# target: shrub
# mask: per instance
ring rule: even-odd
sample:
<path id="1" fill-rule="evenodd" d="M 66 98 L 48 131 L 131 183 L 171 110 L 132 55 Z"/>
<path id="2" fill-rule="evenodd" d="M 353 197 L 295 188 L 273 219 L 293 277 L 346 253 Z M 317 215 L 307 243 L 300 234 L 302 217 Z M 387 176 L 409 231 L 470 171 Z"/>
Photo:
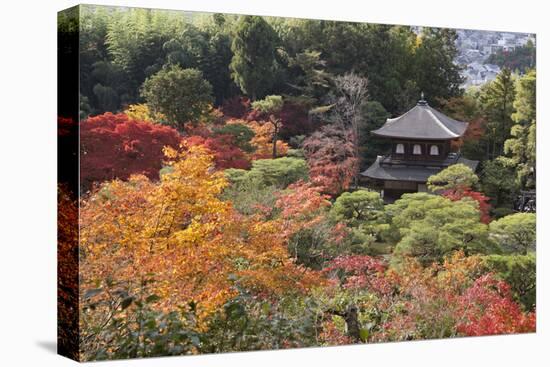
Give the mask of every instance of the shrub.
<path id="1" fill-rule="evenodd" d="M 216 168 L 221 170 L 231 168 L 246 169 L 250 167 L 250 162 L 247 156 L 243 150 L 239 148 L 235 141 L 234 135 L 228 134 L 221 134 L 211 137 L 192 136 L 184 140 L 190 145 L 203 145 L 214 157 L 214 163 Z"/>
<path id="2" fill-rule="evenodd" d="M 228 124 L 218 128 L 214 128 L 214 135 L 229 135 L 233 137 L 233 141 L 236 146 L 245 152 L 250 153 L 254 151 L 254 147 L 250 143 L 252 139 L 255 135 L 255 132 L 250 128 L 243 124 L 236 123 L 234 124 Z"/>
<path id="3" fill-rule="evenodd" d="M 152 179 L 158 179 L 164 156 L 163 149 L 166 145 L 177 149 L 181 140 L 180 134 L 174 128 L 159 125 L 149 122 L 132 120 L 126 114 L 114 114 L 108 113 L 88 118 L 82 122 L 80 127 L 81 155 L 81 185 L 84 190 L 90 189 L 93 183 L 117 178 L 124 180 L 133 174 L 143 174 Z"/>
<path id="4" fill-rule="evenodd" d="M 483 261 L 488 271 L 494 272 L 500 278 L 511 286 L 511 290 L 516 300 L 521 303 L 526 311 L 530 311 L 534 310 L 536 301 L 536 258 L 534 252 L 526 255 L 491 255 L 483 257 Z"/>
<path id="5" fill-rule="evenodd" d="M 447 253 L 457 250 L 463 250 L 468 255 L 479 253 L 489 253 L 496 251 L 488 240 L 487 226 L 480 222 L 479 213 L 476 202 L 468 198 L 457 201 L 452 201 L 444 197 L 422 193 L 405 194 L 393 204 L 386 206 L 386 209 L 392 218 L 392 230 L 399 235 L 396 239 L 397 245 L 394 253 L 397 260 L 404 256 L 412 256 L 417 258 L 424 266 L 436 261 L 441 261 Z"/>
<path id="6" fill-rule="evenodd" d="M 516 253 L 525 254 L 529 251 L 534 251 L 536 246 L 536 215 L 532 213 L 518 213 L 506 216 L 494 221 L 490 225 L 490 238 L 503 250 L 510 253 Z"/>

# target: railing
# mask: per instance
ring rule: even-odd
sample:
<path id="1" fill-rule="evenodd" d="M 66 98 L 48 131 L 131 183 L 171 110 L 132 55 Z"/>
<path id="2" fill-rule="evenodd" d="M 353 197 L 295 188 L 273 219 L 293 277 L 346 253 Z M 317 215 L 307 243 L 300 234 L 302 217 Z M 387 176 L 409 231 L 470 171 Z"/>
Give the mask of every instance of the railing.
<path id="1" fill-rule="evenodd" d="M 460 157 L 460 153 L 451 152 L 445 159 L 423 159 L 415 160 L 403 158 L 404 159 L 397 158 L 391 154 L 387 154 L 382 157 L 380 161 L 380 165 L 390 166 L 395 165 L 420 166 L 424 167 L 427 166 L 432 166 L 445 167 L 456 163 Z"/>

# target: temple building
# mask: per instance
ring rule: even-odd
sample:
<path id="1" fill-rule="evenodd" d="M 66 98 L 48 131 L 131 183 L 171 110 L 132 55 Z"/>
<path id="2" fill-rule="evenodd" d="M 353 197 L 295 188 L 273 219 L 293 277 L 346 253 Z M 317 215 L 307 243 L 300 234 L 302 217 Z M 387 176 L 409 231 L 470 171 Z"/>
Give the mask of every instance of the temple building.
<path id="1" fill-rule="evenodd" d="M 430 107 L 422 96 L 421 100 L 410 110 L 399 117 L 388 119 L 382 127 L 370 133 L 391 140 L 391 151 L 384 155 L 378 156 L 375 162 L 361 174 L 369 187 L 379 190 L 387 202 L 397 199 L 404 193 L 423 192 L 427 191 L 426 183 L 429 177 L 440 172 L 448 166 L 459 163 L 465 164 L 475 171 L 479 162 L 462 158 L 459 150 L 453 149 L 451 142 L 461 139 L 469 123 L 455 120 Z"/>

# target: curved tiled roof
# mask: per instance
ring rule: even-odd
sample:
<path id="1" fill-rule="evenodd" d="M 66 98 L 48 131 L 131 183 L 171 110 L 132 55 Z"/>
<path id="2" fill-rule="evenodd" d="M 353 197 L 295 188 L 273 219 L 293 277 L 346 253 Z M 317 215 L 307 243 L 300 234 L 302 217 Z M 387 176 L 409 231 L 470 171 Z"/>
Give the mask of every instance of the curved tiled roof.
<path id="1" fill-rule="evenodd" d="M 389 166 L 380 164 L 382 157 L 379 156 L 373 164 L 366 170 L 360 173 L 361 175 L 372 179 L 394 181 L 408 181 L 422 183 L 426 183 L 429 177 L 440 172 L 449 166 L 442 166 L 438 167 L 430 166 L 394 165 Z M 459 157 L 455 162 L 455 164 L 462 163 L 469 167 L 474 171 L 477 169 L 478 161 L 474 161 Z"/>
<path id="2" fill-rule="evenodd" d="M 387 119 L 386 123 L 379 129 L 372 131 L 373 134 L 384 137 L 415 139 L 446 140 L 455 139 L 461 137 L 464 133 L 469 123 L 455 120 L 430 107 L 425 101 L 421 100 L 416 106 L 404 114 L 396 118 L 391 119 Z"/>

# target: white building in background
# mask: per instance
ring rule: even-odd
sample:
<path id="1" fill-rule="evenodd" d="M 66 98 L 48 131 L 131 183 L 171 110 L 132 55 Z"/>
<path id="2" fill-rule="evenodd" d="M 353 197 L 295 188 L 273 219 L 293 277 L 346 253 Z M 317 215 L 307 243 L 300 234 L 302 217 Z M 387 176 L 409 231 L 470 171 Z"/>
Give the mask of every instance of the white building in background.
<path id="1" fill-rule="evenodd" d="M 535 45 L 535 36 L 531 34 L 485 31 L 461 30 L 457 30 L 457 47 L 460 53 L 454 61 L 463 67 L 461 74 L 465 79 L 462 87 L 466 88 L 470 86 L 478 86 L 494 80 L 500 71 L 500 66 L 492 64 L 487 64 L 487 60 L 490 55 L 502 51 L 506 51 L 510 52 L 521 46 L 525 46 L 530 40 Z"/>

